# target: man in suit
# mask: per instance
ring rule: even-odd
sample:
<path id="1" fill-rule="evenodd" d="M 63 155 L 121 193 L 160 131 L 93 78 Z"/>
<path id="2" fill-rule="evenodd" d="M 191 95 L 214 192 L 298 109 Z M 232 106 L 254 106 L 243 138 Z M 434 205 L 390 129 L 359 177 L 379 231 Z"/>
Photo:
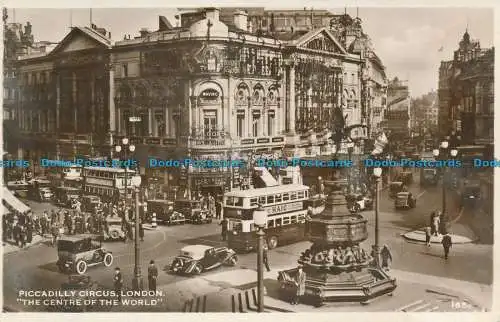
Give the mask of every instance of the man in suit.
<path id="1" fill-rule="evenodd" d="M 114 279 L 113 277 L 114 284 L 114 288 L 120 302 L 121 302 L 121 293 L 123 285 L 123 278 L 119 267 L 116 267 L 115 270 Z"/>
<path id="2" fill-rule="evenodd" d="M 265 243 L 263 249 L 263 262 L 268 272 L 270 272 L 271 271 L 269 265 L 268 252 L 268 248 L 267 243 Z"/>
<path id="3" fill-rule="evenodd" d="M 158 269 L 155 264 L 154 260 L 151 260 L 148 269 L 148 280 L 149 290 L 152 291 L 156 291 L 157 281 L 158 273 Z"/>
<path id="4" fill-rule="evenodd" d="M 298 271 L 295 277 L 296 292 L 291 304 L 295 305 L 299 305 L 301 297 L 305 294 L 305 290 L 306 274 L 303 270 L 302 264 L 298 266 Z"/>
<path id="5" fill-rule="evenodd" d="M 448 232 L 443 236 L 442 240 L 442 244 L 444 249 L 445 259 L 449 259 L 448 258 L 449 251 L 452 246 L 452 242 L 451 237 Z"/>

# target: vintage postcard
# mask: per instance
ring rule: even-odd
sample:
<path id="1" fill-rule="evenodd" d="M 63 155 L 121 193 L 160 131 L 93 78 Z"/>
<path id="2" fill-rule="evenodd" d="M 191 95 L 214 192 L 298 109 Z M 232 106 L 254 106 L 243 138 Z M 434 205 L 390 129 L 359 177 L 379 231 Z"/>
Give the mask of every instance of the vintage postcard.
<path id="1" fill-rule="evenodd" d="M 493 252 L 494 168 L 500 166 L 494 155 L 494 12 L 493 7 L 327 7 L 319 7 L 219 7 L 95 8 L 3 8 L 4 44 L 3 69 L 3 143 L 2 171 L 3 312 L 8 318 L 18 312 L 54 313 L 58 312 L 315 313 L 352 312 L 491 312 L 493 308 Z"/>

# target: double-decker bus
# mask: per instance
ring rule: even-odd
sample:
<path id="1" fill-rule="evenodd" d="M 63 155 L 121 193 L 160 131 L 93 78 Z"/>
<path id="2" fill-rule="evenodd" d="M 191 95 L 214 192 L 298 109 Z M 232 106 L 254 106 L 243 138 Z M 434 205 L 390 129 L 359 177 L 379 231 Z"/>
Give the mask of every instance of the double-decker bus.
<path id="1" fill-rule="evenodd" d="M 132 178 L 139 175 L 134 170 L 128 169 L 108 167 L 83 167 L 83 174 L 84 182 L 83 187 L 84 193 L 99 196 L 104 200 L 116 200 L 125 194 L 125 171 L 127 171 L 127 193 L 130 198 L 133 189 L 132 182 Z"/>
<path id="2" fill-rule="evenodd" d="M 47 176 L 50 181 L 51 181 L 53 186 L 56 187 L 62 186 L 66 187 L 70 187 L 80 189 L 82 188 L 82 165 L 74 164 L 69 166 L 61 168 L 57 167 L 51 168 Z"/>
<path id="3" fill-rule="evenodd" d="M 256 239 L 255 234 L 256 228 L 253 221 L 253 212 L 260 204 L 268 213 L 267 222 L 265 228 L 267 244 L 270 250 L 280 245 L 292 243 L 304 240 L 305 236 L 305 226 L 307 211 L 306 201 L 309 200 L 309 187 L 299 184 L 289 184 L 280 186 L 228 192 L 224 195 L 224 216 L 228 221 L 228 246 L 233 249 L 239 251 L 249 251 L 256 248 Z"/>

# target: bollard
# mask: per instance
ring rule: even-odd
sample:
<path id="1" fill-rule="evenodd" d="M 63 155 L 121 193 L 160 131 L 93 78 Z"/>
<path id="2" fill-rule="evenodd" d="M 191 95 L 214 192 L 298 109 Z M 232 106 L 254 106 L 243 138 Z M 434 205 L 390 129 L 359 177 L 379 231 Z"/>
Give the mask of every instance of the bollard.
<path id="1" fill-rule="evenodd" d="M 158 228 L 157 227 L 156 217 L 156 213 L 155 212 L 152 214 L 152 218 L 151 227 L 154 229 Z"/>

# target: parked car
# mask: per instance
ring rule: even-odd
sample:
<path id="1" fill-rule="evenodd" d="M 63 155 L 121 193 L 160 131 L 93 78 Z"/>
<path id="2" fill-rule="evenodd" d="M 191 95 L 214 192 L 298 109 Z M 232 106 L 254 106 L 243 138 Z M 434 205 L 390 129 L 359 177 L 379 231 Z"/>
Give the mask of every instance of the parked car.
<path id="1" fill-rule="evenodd" d="M 413 183 L 413 173 L 410 171 L 404 171 L 399 174 L 399 178 L 397 181 L 403 182 L 403 184 L 407 185 L 411 185 L 409 184 Z"/>
<path id="2" fill-rule="evenodd" d="M 363 194 L 355 193 L 356 194 L 351 194 L 346 196 L 346 200 L 348 203 L 348 209 L 353 212 L 359 212 L 365 210 L 369 210 L 373 209 L 373 199 L 368 197 Z"/>
<path id="3" fill-rule="evenodd" d="M 89 212 L 93 212 L 96 206 L 98 206 L 101 201 L 100 197 L 95 195 L 86 195 L 81 198 L 82 202 L 82 211 Z"/>
<path id="4" fill-rule="evenodd" d="M 57 187 L 54 192 L 55 192 L 55 200 L 56 204 L 64 206 L 69 208 L 71 207 L 73 203 L 73 199 L 79 199 L 82 193 L 82 190 L 77 188 L 67 187 Z"/>
<path id="5" fill-rule="evenodd" d="M 202 205 L 201 201 L 197 200 L 179 199 L 174 201 L 174 210 L 184 215 L 187 221 L 192 222 L 192 218 L 196 212 L 197 212 L 202 209 Z"/>
<path id="6" fill-rule="evenodd" d="M 404 182 L 397 181 L 395 181 L 391 183 L 389 189 L 389 196 L 392 198 L 396 197 L 396 196 L 398 193 L 403 191 L 406 190 L 406 186 L 402 183 Z"/>
<path id="7" fill-rule="evenodd" d="M 57 244 L 58 250 L 58 260 L 56 264 L 61 272 L 66 272 L 75 273 L 82 275 L 86 273 L 88 267 L 94 266 L 102 264 L 107 267 L 111 266 L 113 262 L 113 256 L 111 252 L 106 250 L 102 247 L 102 240 L 99 236 L 84 234 L 83 235 L 65 236 L 60 239 Z"/>
<path id="8" fill-rule="evenodd" d="M 203 245 L 189 245 L 191 246 L 186 246 L 180 250 L 179 254 L 173 261 L 170 267 L 170 269 L 173 273 L 195 275 L 224 265 L 231 266 L 235 266 L 238 259 L 234 250 L 226 247 L 215 247 Z"/>
<path id="9" fill-rule="evenodd" d="M 414 198 L 412 193 L 410 192 L 399 192 L 396 197 L 395 202 L 395 208 L 398 209 L 404 208 L 405 209 L 415 208 L 416 206 L 416 198 Z"/>

